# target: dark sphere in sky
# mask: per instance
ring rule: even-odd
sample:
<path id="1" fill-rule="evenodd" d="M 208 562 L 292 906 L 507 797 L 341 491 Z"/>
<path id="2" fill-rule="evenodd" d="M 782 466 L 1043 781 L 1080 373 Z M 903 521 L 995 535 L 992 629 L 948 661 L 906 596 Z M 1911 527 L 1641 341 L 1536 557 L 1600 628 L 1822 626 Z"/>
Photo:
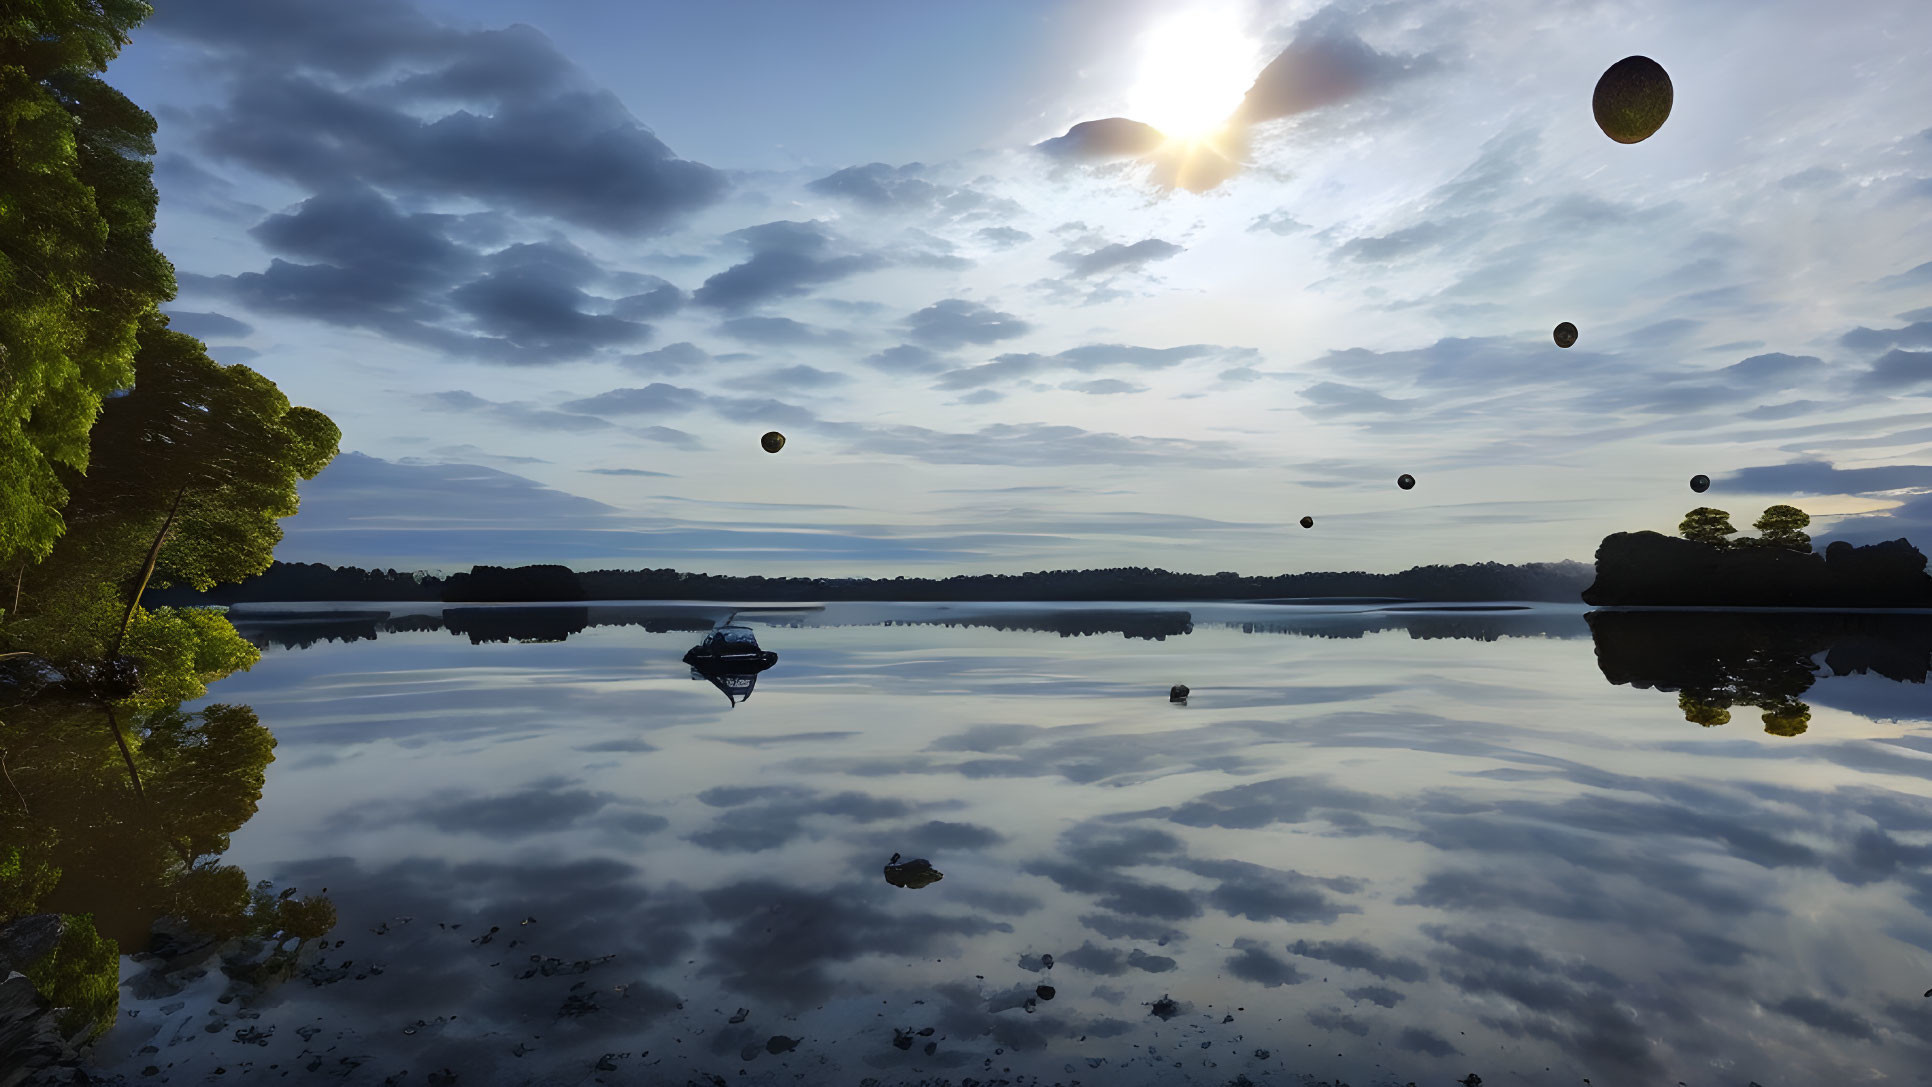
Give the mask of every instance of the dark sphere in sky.
<path id="1" fill-rule="evenodd" d="M 1655 133 L 1669 116 L 1673 100 L 1671 80 L 1661 65 L 1646 56 L 1630 56 L 1619 61 L 1606 70 L 1596 85 L 1592 104 L 1596 123 L 1612 140 L 1627 144 L 1639 142 Z"/>
<path id="2" fill-rule="evenodd" d="M 1697 474 L 1692 477 L 1690 481 L 1690 486 L 1693 491 L 1697 493 L 1703 493 L 1709 489 L 1711 481 L 1707 475 L 1701 474 Z"/>
<path id="3" fill-rule="evenodd" d="M 785 446 L 786 438 L 782 433 L 775 431 L 765 433 L 761 438 L 759 443 L 767 453 L 777 453 Z"/>
<path id="4" fill-rule="evenodd" d="M 1569 348 L 1577 341 L 1579 334 L 1577 327 L 1571 322 L 1566 321 L 1558 324 L 1553 331 L 1553 340 L 1559 348 Z"/>
<path id="5" fill-rule="evenodd" d="M 1299 519 L 1299 525 L 1305 529 L 1312 528 L 1314 521 L 1312 517 L 1305 515 Z"/>
<path id="6" fill-rule="evenodd" d="M 1411 490 L 1415 485 L 1415 480 L 1412 475 L 1405 473 L 1398 477 L 1397 486 L 1404 490 Z"/>

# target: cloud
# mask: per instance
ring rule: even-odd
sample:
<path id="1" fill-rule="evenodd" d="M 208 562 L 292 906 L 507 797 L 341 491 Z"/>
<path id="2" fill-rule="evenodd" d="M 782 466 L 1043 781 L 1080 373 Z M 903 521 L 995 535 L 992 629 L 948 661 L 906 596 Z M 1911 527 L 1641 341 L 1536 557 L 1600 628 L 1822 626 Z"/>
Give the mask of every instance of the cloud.
<path id="1" fill-rule="evenodd" d="M 1098 379 L 1094 380 L 1063 383 L 1059 388 L 1091 395 L 1111 395 L 1136 393 L 1146 391 L 1146 387 L 1117 379 Z"/>
<path id="2" fill-rule="evenodd" d="M 1386 955 L 1371 945 L 1358 940 L 1326 941 L 1310 945 L 1306 940 L 1299 940 L 1287 949 L 1296 955 L 1327 961 L 1339 966 L 1363 971 L 1381 979 L 1414 982 L 1425 980 L 1429 975 L 1427 968 L 1418 960 Z"/>
<path id="3" fill-rule="evenodd" d="M 822 329 L 787 317 L 755 316 L 727 318 L 719 324 L 717 331 L 729 337 L 751 343 L 778 346 L 817 344 L 840 344 L 849 342 L 851 336 L 843 331 Z"/>
<path id="4" fill-rule="evenodd" d="M 950 362 L 925 347 L 911 344 L 900 344 L 875 353 L 862 360 L 866 365 L 888 373 L 930 373 L 945 368 Z"/>
<path id="5" fill-rule="evenodd" d="M 1301 974 L 1295 966 L 1270 954 L 1260 942 L 1246 938 L 1236 939 L 1234 946 L 1240 953 L 1225 959 L 1224 968 L 1236 977 L 1272 988 L 1296 984 L 1306 980 L 1306 975 Z"/>
<path id="6" fill-rule="evenodd" d="M 505 424 L 523 429 L 543 431 L 569 431 L 583 429 L 601 429 L 610 425 L 602 420 L 585 418 L 581 415 L 538 408 L 527 402 L 497 402 L 488 400 L 465 390 L 448 390 L 425 394 L 421 398 L 431 410 L 481 414 Z"/>
<path id="7" fill-rule="evenodd" d="M 580 287 L 599 275 L 598 269 L 582 251 L 563 243 L 531 243 L 511 246 L 493 253 L 485 260 L 485 275 L 450 292 L 453 307 L 471 317 L 477 326 L 522 351 L 542 352 L 558 358 L 579 358 L 602 347 L 643 339 L 651 333 L 651 327 L 614 316 L 582 312 L 590 297 Z"/>
<path id="8" fill-rule="evenodd" d="M 1751 493 L 1772 494 L 1862 494 L 1911 489 L 1932 489 L 1932 465 L 1893 465 L 1841 470 L 1824 461 L 1806 461 L 1778 465 L 1747 467 L 1728 474 L 1721 480 L 1727 487 Z"/>
<path id="9" fill-rule="evenodd" d="M 975 237 L 999 248 L 1007 248 L 1031 240 L 1033 236 L 1025 231 L 1009 226 L 993 226 L 981 228 L 975 232 Z"/>
<path id="10" fill-rule="evenodd" d="M 1905 392 L 1932 383 L 1932 352 L 1911 352 L 1900 349 L 1893 349 L 1873 362 L 1863 378 L 1864 385 L 1894 392 Z"/>
<path id="11" fill-rule="evenodd" d="M 422 196 L 475 198 L 510 210 L 620 233 L 659 231 L 722 197 L 725 176 L 706 165 L 679 158 L 609 92 L 592 86 L 543 34 L 523 24 L 499 30 L 460 30 L 437 24 L 406 4 L 304 0 L 259 4 L 243 0 L 183 0 L 158 11 L 146 26 L 206 50 L 220 69 L 234 72 L 224 100 L 193 115 L 196 138 L 210 152 L 319 192 L 362 182 Z"/>
<path id="12" fill-rule="evenodd" d="M 1411 410 L 1415 405 L 1409 401 L 1393 399 L 1361 387 L 1335 382 L 1321 382 L 1298 391 L 1315 412 L 1327 414 L 1376 413 L 1401 413 Z"/>
<path id="13" fill-rule="evenodd" d="M 612 476 L 641 477 L 676 478 L 675 474 L 641 469 L 621 468 L 586 468 L 581 470 L 588 473 Z"/>
<path id="14" fill-rule="evenodd" d="M 918 177 L 924 168 L 919 162 L 893 167 L 880 162 L 848 167 L 807 183 L 806 188 L 817 193 L 849 199 L 863 206 L 879 209 L 920 208 L 930 207 L 941 193 L 940 187 Z"/>
<path id="15" fill-rule="evenodd" d="M 1151 125 L 1122 117 L 1112 117 L 1076 123 L 1064 135 L 1046 140 L 1034 145 L 1035 149 L 1051 157 L 1073 160 L 1097 160 L 1138 157 L 1158 149 L 1165 141 L 1165 136 Z"/>
<path id="16" fill-rule="evenodd" d="M 734 231 L 726 236 L 750 247 L 752 257 L 706 279 L 692 295 L 697 304 L 734 312 L 779 299 L 806 294 L 814 287 L 882 266 L 883 261 L 874 254 L 829 255 L 835 238 L 820 223 L 780 220 Z"/>
<path id="17" fill-rule="evenodd" d="M 957 348 L 968 344 L 988 344 L 1025 335 L 1034 326 L 1012 314 L 995 310 L 983 304 L 962 299 L 944 299 L 911 315 L 907 320 L 909 338 L 939 349 Z"/>
<path id="18" fill-rule="evenodd" d="M 236 338 L 249 335 L 254 331 L 253 327 L 243 322 L 219 313 L 175 310 L 168 310 L 169 326 L 172 330 L 206 341 L 219 338 Z"/>
<path id="19" fill-rule="evenodd" d="M 654 375 L 670 375 L 701 367 L 714 359 L 712 355 L 688 341 L 680 341 L 652 350 L 619 358 L 620 364 L 637 372 Z"/>
<path id="20" fill-rule="evenodd" d="M 766 371 L 758 377 L 763 387 L 781 389 L 807 389 L 824 388 L 847 383 L 853 380 L 848 375 L 800 364 Z"/>
<path id="21" fill-rule="evenodd" d="M 559 405 L 564 411 L 592 415 L 681 414 L 703 405 L 705 395 L 695 390 L 663 383 L 653 383 L 643 388 L 618 388 L 590 397 L 569 401 Z"/>
<path id="22" fill-rule="evenodd" d="M 1052 259 L 1069 267 L 1075 276 L 1085 277 L 1118 269 L 1138 269 L 1150 262 L 1168 259 L 1182 252 L 1184 247 L 1156 238 L 1150 238 L 1130 244 L 1113 243 L 1085 252 L 1069 249 L 1054 255 Z"/>

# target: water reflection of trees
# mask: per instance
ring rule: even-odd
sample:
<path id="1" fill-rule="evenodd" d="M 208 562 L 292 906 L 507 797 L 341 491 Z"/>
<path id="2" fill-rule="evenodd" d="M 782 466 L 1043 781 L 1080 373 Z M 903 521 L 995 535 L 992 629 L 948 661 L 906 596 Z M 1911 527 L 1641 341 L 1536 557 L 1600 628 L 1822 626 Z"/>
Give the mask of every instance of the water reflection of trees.
<path id="1" fill-rule="evenodd" d="M 382 611 L 231 616 L 237 629 L 256 647 L 306 648 L 322 642 L 370 640 L 391 633 L 445 631 L 473 642 L 555 642 L 595 627 L 638 627 L 649 633 L 709 631 L 732 610 L 726 605 L 705 612 L 632 605 L 447 608 L 436 614 L 391 615 Z M 1575 615 L 1537 612 L 1435 613 L 1362 612 L 1358 613 L 1288 616 L 1218 624 L 1252 634 L 1281 634 L 1334 639 L 1358 639 L 1377 632 L 1404 631 L 1413 639 L 1461 639 L 1491 641 L 1512 637 L 1578 637 L 1584 632 Z M 946 612 L 827 622 L 819 618 L 800 625 L 773 616 L 766 625 L 857 626 L 933 626 L 1047 633 L 1070 637 L 1110 635 L 1157 641 L 1193 633 L 1196 617 L 1186 610 L 1111 608 L 1083 609 L 998 610 L 981 614 Z"/>
<path id="2" fill-rule="evenodd" d="M 4 752 L 7 785 L 0 797 L 0 927 L 24 916 L 48 913 L 91 919 L 91 929 L 126 954 L 148 949 L 158 919 L 172 917 L 180 928 L 217 940 L 240 936 L 317 935 L 315 920 L 333 914 L 325 899 L 270 899 L 240 868 L 220 863 L 231 835 L 255 813 L 276 741 L 249 707 L 215 704 L 190 712 L 172 704 L 142 708 L 51 696 L 8 705 L 0 716 L 0 751 Z M 81 1014 L 102 1028 L 114 1017 L 112 982 Z M 89 979 L 77 979 L 75 989 L 87 992 Z M 114 970 L 111 951 L 103 970 Z"/>
<path id="3" fill-rule="evenodd" d="M 1794 736 L 1807 730 L 1811 709 L 1801 698 L 1821 675 L 1875 674 L 1897 682 L 1925 683 L 1932 668 L 1932 616 L 1907 614 L 1678 612 L 1596 612 L 1587 616 L 1601 670 L 1608 682 L 1679 693 L 1678 707 L 1687 721 L 1710 728 L 1729 723 L 1734 706 L 1757 707 L 1766 733 Z"/>

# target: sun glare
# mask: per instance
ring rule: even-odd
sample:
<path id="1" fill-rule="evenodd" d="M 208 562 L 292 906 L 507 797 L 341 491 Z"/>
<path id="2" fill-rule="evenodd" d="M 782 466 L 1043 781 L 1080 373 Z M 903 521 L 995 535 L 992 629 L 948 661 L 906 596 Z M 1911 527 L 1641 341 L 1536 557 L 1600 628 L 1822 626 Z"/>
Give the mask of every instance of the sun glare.
<path id="1" fill-rule="evenodd" d="M 1203 7 L 1166 17 L 1149 28 L 1140 38 L 1141 60 L 1136 82 L 1130 92 L 1127 115 L 1157 128 L 1172 141 L 1202 139 L 1217 130 L 1239 104 L 1254 76 L 1248 66 L 1257 45 L 1243 33 L 1238 13 L 1230 7 Z"/>

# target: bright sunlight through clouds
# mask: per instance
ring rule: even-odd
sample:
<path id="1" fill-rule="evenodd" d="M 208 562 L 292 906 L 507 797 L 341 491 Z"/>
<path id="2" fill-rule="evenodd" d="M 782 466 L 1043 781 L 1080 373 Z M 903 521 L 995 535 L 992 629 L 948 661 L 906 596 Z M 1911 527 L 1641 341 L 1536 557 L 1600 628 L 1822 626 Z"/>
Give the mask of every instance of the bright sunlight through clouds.
<path id="1" fill-rule="evenodd" d="M 1150 124 L 1172 140 L 1197 140 L 1219 129 L 1241 101 L 1259 66 L 1259 43 L 1245 34 L 1237 8 L 1223 4 L 1198 6 L 1156 21 L 1140 37 L 1141 58 L 1136 81 L 1129 93 L 1126 115 Z"/>

